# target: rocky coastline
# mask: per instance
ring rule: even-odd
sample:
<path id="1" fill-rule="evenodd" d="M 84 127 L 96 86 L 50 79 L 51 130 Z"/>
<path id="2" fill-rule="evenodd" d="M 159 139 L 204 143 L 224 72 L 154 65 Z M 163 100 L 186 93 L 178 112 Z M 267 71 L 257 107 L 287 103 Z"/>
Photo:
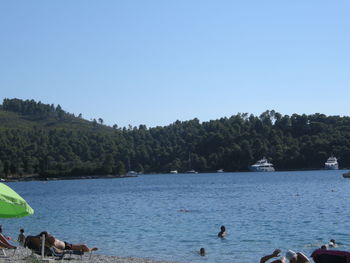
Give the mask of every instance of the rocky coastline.
<path id="1" fill-rule="evenodd" d="M 178 263 L 173 261 L 167 261 L 147 259 L 140 258 L 124 257 L 111 256 L 92 253 L 90 258 L 90 253 L 84 253 L 82 260 L 80 256 L 74 255 L 72 256 L 66 255 L 61 262 L 79 263 L 84 262 L 94 263 L 98 262 L 105 263 Z M 56 262 L 58 258 L 48 257 L 42 259 L 41 256 L 32 253 L 32 251 L 26 248 L 20 247 L 15 250 L 17 251 L 10 250 L 6 250 L 6 256 L 0 256 L 0 263 L 31 263 L 52 262 Z"/>
<path id="2" fill-rule="evenodd" d="M 36 175 L 32 175 L 28 176 L 22 176 L 20 177 L 16 176 L 5 178 L 1 178 L 0 181 L 5 182 L 9 182 L 30 181 L 45 181 L 66 180 L 72 180 L 91 179 L 112 179 L 117 178 L 115 179 L 126 178 L 130 178 L 137 177 L 137 175 L 93 175 L 73 176 L 68 175 L 52 176 L 48 176 L 48 177 Z"/>

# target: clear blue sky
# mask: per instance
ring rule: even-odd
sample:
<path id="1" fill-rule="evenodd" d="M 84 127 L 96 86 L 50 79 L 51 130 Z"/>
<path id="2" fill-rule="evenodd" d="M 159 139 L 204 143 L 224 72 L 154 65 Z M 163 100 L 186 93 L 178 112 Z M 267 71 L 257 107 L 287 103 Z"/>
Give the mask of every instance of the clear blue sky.
<path id="1" fill-rule="evenodd" d="M 1 0 L 0 6 L 0 100 L 8 98 L 32 99 L 48 104 L 60 104 L 64 110 L 76 114 L 82 113 L 85 119 L 102 118 L 106 124 L 122 126 L 145 124 L 149 127 L 167 125 L 177 120 L 188 120 L 196 117 L 202 121 L 230 116 L 240 112 L 258 115 L 268 109 L 273 109 L 283 114 L 303 113 L 310 114 L 318 112 L 330 115 L 350 115 L 349 99 L 350 95 L 350 1 L 296 0 L 254 1 L 216 0 L 209 1 L 203 0 L 94 0 L 58 0 L 54 1 L 42 0 Z"/>

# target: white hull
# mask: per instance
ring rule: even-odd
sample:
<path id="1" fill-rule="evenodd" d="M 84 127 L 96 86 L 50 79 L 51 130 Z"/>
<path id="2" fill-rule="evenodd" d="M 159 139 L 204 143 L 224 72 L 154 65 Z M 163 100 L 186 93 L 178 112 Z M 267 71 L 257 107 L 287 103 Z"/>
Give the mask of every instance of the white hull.
<path id="1" fill-rule="evenodd" d="M 257 172 L 274 172 L 275 170 L 273 166 L 273 164 L 269 163 L 265 157 L 264 158 L 260 160 L 256 163 L 254 164 L 249 167 L 250 171 Z"/>
<path id="2" fill-rule="evenodd" d="M 251 171 L 256 172 L 273 172 L 275 171 L 274 167 L 255 167 L 251 166 L 250 169 Z"/>
<path id="3" fill-rule="evenodd" d="M 337 158 L 332 156 L 328 158 L 325 164 L 325 169 L 330 170 L 338 170 L 339 168 L 337 160 Z"/>
<path id="4" fill-rule="evenodd" d="M 338 170 L 339 168 L 338 164 L 334 165 L 327 165 L 326 163 L 325 168 L 327 170 Z"/>

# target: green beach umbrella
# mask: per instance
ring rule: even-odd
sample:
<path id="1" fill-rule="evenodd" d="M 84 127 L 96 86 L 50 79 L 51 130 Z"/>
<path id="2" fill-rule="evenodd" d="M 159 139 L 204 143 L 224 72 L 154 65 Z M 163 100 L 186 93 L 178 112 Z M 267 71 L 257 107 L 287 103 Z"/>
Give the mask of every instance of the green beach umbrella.
<path id="1" fill-rule="evenodd" d="M 0 218 L 18 218 L 33 214 L 35 212 L 34 211 L 27 203 L 22 197 L 9 187 L 6 185 L 2 183 L 0 183 Z"/>

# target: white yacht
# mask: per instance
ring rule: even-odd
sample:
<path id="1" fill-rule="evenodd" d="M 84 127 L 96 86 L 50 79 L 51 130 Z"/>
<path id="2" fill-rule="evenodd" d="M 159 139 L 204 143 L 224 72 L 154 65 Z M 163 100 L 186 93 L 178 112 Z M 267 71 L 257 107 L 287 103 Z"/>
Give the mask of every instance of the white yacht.
<path id="1" fill-rule="evenodd" d="M 170 173 L 173 174 L 177 174 L 179 172 L 176 170 L 171 170 Z"/>
<path id="2" fill-rule="evenodd" d="M 264 158 L 258 161 L 254 164 L 249 167 L 250 170 L 254 172 L 271 172 L 275 171 L 275 170 L 272 163 L 269 163 L 265 157 Z"/>
<path id="3" fill-rule="evenodd" d="M 337 158 L 333 156 L 329 157 L 325 163 L 325 169 L 330 170 L 338 170 L 339 168 L 337 160 Z"/>

